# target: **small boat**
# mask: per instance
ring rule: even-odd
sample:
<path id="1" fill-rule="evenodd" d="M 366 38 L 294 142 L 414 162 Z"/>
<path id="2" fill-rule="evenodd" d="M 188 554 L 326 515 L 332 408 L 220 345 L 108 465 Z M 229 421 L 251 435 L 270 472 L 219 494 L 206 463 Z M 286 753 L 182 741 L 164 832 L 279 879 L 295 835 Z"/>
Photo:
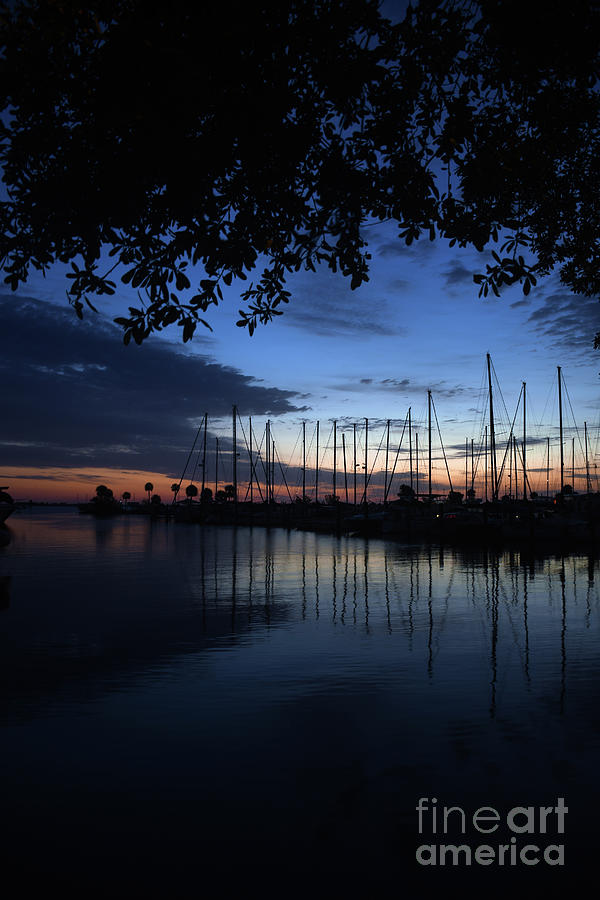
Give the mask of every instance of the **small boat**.
<path id="1" fill-rule="evenodd" d="M 7 487 L 0 487 L 0 524 L 4 523 L 6 519 L 10 516 L 16 507 L 12 497 L 7 492 Z"/>

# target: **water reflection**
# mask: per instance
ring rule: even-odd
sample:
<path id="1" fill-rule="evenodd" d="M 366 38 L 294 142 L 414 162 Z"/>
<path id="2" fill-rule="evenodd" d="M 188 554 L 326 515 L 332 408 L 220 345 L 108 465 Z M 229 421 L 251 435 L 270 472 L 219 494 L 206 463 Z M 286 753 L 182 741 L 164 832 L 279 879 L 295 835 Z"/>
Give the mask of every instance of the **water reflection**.
<path id="1" fill-rule="evenodd" d="M 5 773 L 16 776 L 5 789 L 16 832 L 28 833 L 25 811 L 39 794 L 43 816 L 66 795 L 63 825 L 95 816 L 110 828 L 100 795 L 112 797 L 130 834 L 155 831 L 164 842 L 199 841 L 218 857 L 218 835 L 227 831 L 234 856 L 261 859 L 266 841 L 284 860 L 292 845 L 304 861 L 349 858 L 357 867 L 388 866 L 412 848 L 414 806 L 418 796 L 443 797 L 454 803 L 537 802 L 565 794 L 576 810 L 594 789 L 600 747 L 596 692 L 599 643 L 597 560 L 581 556 L 525 559 L 516 553 L 471 553 L 282 530 L 204 528 L 138 519 L 102 521 L 50 514 L 14 519 L 14 540 L 0 553 L 0 586 L 10 584 L 10 604 L 0 616 L 0 709 L 5 730 Z M 191 823 L 181 810 L 203 810 Z M 398 839 L 400 826 L 408 835 L 403 845 Z"/>
<path id="2" fill-rule="evenodd" d="M 517 677 L 514 658 L 517 654 L 520 689 L 530 690 L 558 675 L 556 696 L 559 710 L 564 712 L 568 691 L 569 651 L 574 644 L 595 640 L 590 633 L 597 611 L 596 560 L 584 557 L 521 559 L 516 553 L 469 553 L 398 545 L 353 538 L 259 529 L 200 529 L 127 519 L 86 521 L 64 517 L 58 521 L 30 520 L 12 545 L 3 551 L 2 598 L 6 607 L 10 575 L 15 602 L 10 622 L 27 646 L 35 632 L 37 653 L 48 643 L 52 660 L 71 652 L 71 640 L 61 644 L 61 633 L 77 629 L 81 657 L 97 656 L 98 632 L 103 645 L 134 646 L 136 665 L 185 652 L 201 651 L 207 642 L 248 640 L 256 630 L 328 620 L 331 627 L 358 630 L 382 652 L 390 644 L 409 659 L 421 658 L 424 673 L 430 681 L 460 667 L 464 647 L 487 657 L 488 709 L 491 718 L 497 714 L 501 684 Z M 40 577 L 29 570 L 34 557 Z M 47 604 L 49 582 L 52 586 L 52 605 Z M 59 609 L 64 628 L 56 625 Z"/>

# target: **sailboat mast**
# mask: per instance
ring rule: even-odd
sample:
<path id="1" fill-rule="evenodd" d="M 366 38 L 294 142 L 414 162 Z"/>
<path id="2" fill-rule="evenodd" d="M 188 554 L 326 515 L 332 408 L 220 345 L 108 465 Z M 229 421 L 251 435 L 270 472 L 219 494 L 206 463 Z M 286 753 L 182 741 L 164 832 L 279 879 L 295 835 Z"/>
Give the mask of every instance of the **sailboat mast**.
<path id="1" fill-rule="evenodd" d="M 233 476 L 234 498 L 234 504 L 237 504 L 237 498 L 238 494 L 237 487 L 237 406 L 233 404 Z"/>
<path id="2" fill-rule="evenodd" d="M 486 353 L 487 362 L 489 401 L 490 433 L 490 474 L 492 490 L 492 501 L 497 500 L 498 487 L 497 480 L 497 470 L 496 453 L 495 436 L 494 419 L 493 398 L 491 372 L 491 361 L 490 354 Z"/>
<path id="3" fill-rule="evenodd" d="M 468 449 L 468 437 L 465 440 L 465 493 L 464 497 L 465 501 L 467 500 L 468 484 L 468 462 L 469 458 Z"/>
<path id="4" fill-rule="evenodd" d="M 270 503 L 270 445 L 271 441 L 270 436 L 270 423 L 268 419 L 266 425 L 265 443 L 266 483 L 266 495 L 267 503 Z"/>
<path id="5" fill-rule="evenodd" d="M 204 420 L 203 452 L 202 475 L 202 486 L 201 499 L 202 499 L 204 492 L 206 484 L 206 460 L 207 438 L 207 413 L 205 413 Z"/>
<path id="6" fill-rule="evenodd" d="M 368 474 L 368 418 L 365 418 L 365 462 L 364 485 L 364 501 L 367 505 Z"/>
<path id="7" fill-rule="evenodd" d="M 252 447 L 252 421 L 250 415 L 249 420 L 249 451 L 250 473 L 250 503 L 253 504 L 253 470 Z"/>
<path id="8" fill-rule="evenodd" d="M 306 424 L 304 421 L 302 424 L 302 445 L 303 449 L 302 476 L 302 499 L 304 503 L 306 496 Z"/>
<path id="9" fill-rule="evenodd" d="M 564 481 L 564 458 L 563 435 L 562 401 L 562 386 L 561 367 L 557 366 L 558 380 L 558 392 L 559 414 L 559 430 L 560 452 L 560 492 L 563 493 Z"/>
<path id="10" fill-rule="evenodd" d="M 572 462 L 571 473 L 572 489 L 574 493 L 575 487 L 575 439 L 573 436 L 572 441 Z"/>
<path id="11" fill-rule="evenodd" d="M 216 495 L 218 491 L 218 475 L 219 453 L 219 440 L 216 436 L 216 442 L 215 465 L 215 501 L 216 499 Z"/>
<path id="12" fill-rule="evenodd" d="M 276 441 L 272 440 L 272 454 L 271 458 L 272 462 L 271 488 L 271 499 L 274 503 L 275 499 L 274 487 L 275 477 L 275 442 Z"/>
<path id="13" fill-rule="evenodd" d="M 354 506 L 356 506 L 357 498 L 357 454 L 356 431 L 356 423 L 353 423 L 353 469 L 354 473 L 353 478 L 353 498 Z"/>
<path id="14" fill-rule="evenodd" d="M 488 428 L 486 424 L 485 428 L 484 441 L 484 482 L 485 502 L 488 503 L 488 470 L 487 437 Z"/>
<path id="15" fill-rule="evenodd" d="M 319 428 L 320 424 L 317 420 L 316 427 L 316 457 L 315 480 L 315 503 L 318 503 L 319 481 Z"/>
<path id="16" fill-rule="evenodd" d="M 547 456 L 546 479 L 546 496 L 549 497 L 549 483 L 550 461 L 550 439 L 551 438 L 547 437 Z"/>
<path id="17" fill-rule="evenodd" d="M 431 504 L 432 498 L 432 432 L 431 409 L 431 391 L 428 389 L 428 493 L 429 501 Z"/>
<path id="18" fill-rule="evenodd" d="M 471 438 L 471 472 L 470 487 L 472 492 L 474 489 L 474 440 L 475 439 Z"/>
<path id="19" fill-rule="evenodd" d="M 527 500 L 527 483 L 526 460 L 526 382 L 523 382 L 523 443 L 522 447 L 523 463 L 523 499 Z"/>
<path id="20" fill-rule="evenodd" d="M 390 428 L 390 421 L 388 418 L 387 423 L 386 445 L 385 468 L 384 495 L 384 504 L 388 503 L 387 502 L 387 498 L 388 470 L 389 450 Z"/>
<path id="21" fill-rule="evenodd" d="M 591 491 L 591 487 L 589 467 L 588 448 L 587 426 L 587 422 L 584 422 L 584 430 L 585 452 L 586 478 L 586 490 L 589 494 Z"/>
<path id="22" fill-rule="evenodd" d="M 409 407 L 408 412 L 408 420 L 409 442 L 409 458 L 410 480 L 410 484 L 411 490 L 413 487 L 413 467 L 412 444 L 412 436 L 411 413 L 411 407 Z"/>
<path id="23" fill-rule="evenodd" d="M 415 432 L 415 447 L 416 469 L 416 494 L 417 500 L 419 495 L 419 464 L 418 441 L 418 432 Z"/>
<path id="24" fill-rule="evenodd" d="M 336 494 L 336 477 L 337 473 L 336 469 L 337 465 L 337 422 L 335 419 L 333 422 L 333 470 L 332 481 L 333 497 L 335 502 Z"/>
<path id="25" fill-rule="evenodd" d="M 348 490 L 347 473 L 346 450 L 345 435 L 343 431 L 342 434 L 343 459 L 344 471 L 344 475 L 345 497 L 345 501 L 348 505 Z"/>
<path id="26" fill-rule="evenodd" d="M 509 499 L 512 499 L 512 483 L 513 461 L 513 449 L 514 445 L 512 431 L 509 435 L 508 442 L 508 451 L 509 455 L 508 466 L 508 478 L 509 486 L 508 493 Z"/>

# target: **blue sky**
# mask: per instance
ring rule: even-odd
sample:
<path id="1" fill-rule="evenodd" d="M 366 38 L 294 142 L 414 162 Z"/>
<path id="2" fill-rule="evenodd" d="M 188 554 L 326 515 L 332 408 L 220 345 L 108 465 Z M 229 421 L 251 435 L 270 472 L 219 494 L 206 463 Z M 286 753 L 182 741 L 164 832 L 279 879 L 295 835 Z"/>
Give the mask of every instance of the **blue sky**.
<path id="1" fill-rule="evenodd" d="M 120 330 L 110 320 L 138 303 L 135 293 L 119 282 L 115 298 L 99 298 L 99 316 L 88 310 L 80 323 L 65 300 L 65 268 L 55 267 L 45 280 L 37 274 L 16 294 L 0 290 L 4 343 L 0 366 L 3 378 L 2 431 L 0 438 L 0 482 L 16 486 L 14 494 L 73 498 L 75 480 L 83 494 L 102 477 L 134 491 L 147 475 L 159 480 L 162 493 L 180 473 L 203 415 L 208 412 L 210 454 L 217 436 L 221 439 L 223 479 L 230 476 L 231 406 L 237 403 L 241 417 L 253 416 L 257 436 L 270 418 L 281 456 L 292 465 L 291 482 L 298 484 L 299 436 L 303 420 L 312 441 L 316 420 L 321 421 L 322 466 L 331 466 L 331 448 L 327 448 L 333 418 L 349 439 L 356 421 L 360 453 L 364 416 L 371 420 L 369 451 L 373 460 L 387 419 L 393 420 L 391 446 L 396 447 L 409 405 L 422 447 L 428 388 L 432 391 L 452 469 L 460 472 L 465 438 L 480 442 L 485 413 L 484 369 L 486 352 L 491 354 L 508 412 L 512 416 L 523 381 L 527 381 L 531 468 L 546 465 L 533 451 L 551 437 L 553 465 L 558 455 L 556 365 L 562 366 L 570 398 L 565 404 L 565 453 L 569 456 L 571 438 L 576 435 L 581 470 L 583 422 L 588 421 L 592 467 L 598 456 L 600 354 L 592 348 L 594 334 L 600 329 L 598 300 L 571 295 L 552 275 L 525 297 L 516 285 L 498 298 L 479 299 L 472 275 L 484 269 L 488 256 L 424 238 L 406 248 L 393 225 L 375 224 L 364 229 L 372 254 L 370 282 L 353 292 L 348 280 L 325 269 L 289 277 L 292 300 L 282 316 L 250 335 L 235 325 L 243 282 L 224 289 L 224 302 L 208 313 L 213 332 L 198 328 L 192 342 L 183 346 L 176 325 L 140 346 L 123 347 Z M 383 15 L 400 19 L 406 7 L 404 0 L 383 0 Z M 445 483 L 443 465 L 437 450 L 435 481 Z"/>
<path id="2" fill-rule="evenodd" d="M 471 274 L 484 267 L 487 256 L 423 239 L 408 248 L 399 242 L 392 227 L 378 226 L 367 230 L 373 256 L 369 283 L 351 292 L 348 280 L 325 269 L 291 277 L 292 300 L 282 316 L 250 335 L 236 326 L 240 285 L 225 290 L 224 304 L 210 312 L 211 333 L 200 326 L 192 342 L 183 346 L 176 325 L 139 346 L 122 347 L 120 332 L 110 321 L 134 299 L 125 286 L 80 323 L 65 300 L 63 274 L 57 270 L 44 280 L 37 276 L 15 296 L 7 292 L 0 300 L 8 333 L 14 336 L 4 355 L 5 384 L 10 388 L 0 455 L 2 482 L 10 485 L 25 466 L 92 470 L 90 480 L 107 470 L 149 472 L 168 481 L 180 472 L 202 414 L 209 412 L 209 446 L 220 434 L 225 479 L 231 430 L 229 410 L 235 402 L 242 417 L 253 415 L 257 436 L 270 417 L 282 460 L 299 464 L 298 439 L 303 419 L 310 437 L 319 418 L 324 470 L 332 463 L 325 449 L 334 417 L 350 442 L 351 422 L 371 419 L 369 451 L 373 459 L 387 418 L 392 419 L 392 446 L 396 447 L 409 404 L 423 442 L 427 389 L 431 388 L 448 454 L 460 457 L 466 437 L 478 441 L 485 410 L 483 382 L 486 352 L 490 352 L 510 417 L 514 412 L 522 381 L 527 381 L 531 465 L 536 441 L 552 436 L 552 459 L 557 458 L 556 366 L 561 364 L 578 428 L 578 455 L 584 420 L 589 424 L 591 454 L 598 450 L 600 354 L 591 348 L 599 320 L 597 300 L 570 295 L 552 276 L 525 298 L 516 286 L 498 298 L 479 299 Z M 565 417 L 565 458 L 570 461 L 572 425 Z M 68 478 L 63 474 L 55 486 L 58 493 Z M 292 483 L 298 483 L 298 468 L 289 473 Z M 465 471 L 460 459 L 451 468 Z M 442 481 L 441 461 L 435 466 Z"/>

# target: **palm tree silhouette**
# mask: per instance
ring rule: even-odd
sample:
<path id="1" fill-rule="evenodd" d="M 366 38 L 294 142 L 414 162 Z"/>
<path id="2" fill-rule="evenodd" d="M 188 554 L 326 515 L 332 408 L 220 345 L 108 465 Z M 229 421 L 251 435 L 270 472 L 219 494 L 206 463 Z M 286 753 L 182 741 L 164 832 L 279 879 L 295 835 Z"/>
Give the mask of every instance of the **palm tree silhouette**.
<path id="1" fill-rule="evenodd" d="M 151 482 L 147 482 L 145 485 L 144 490 L 147 492 L 148 496 L 148 502 L 150 502 L 151 494 L 154 488 L 153 484 Z"/>
<path id="2" fill-rule="evenodd" d="M 197 496 L 198 490 L 196 486 L 191 484 L 186 487 L 185 493 L 188 498 L 190 503 L 192 502 L 193 498 Z"/>

